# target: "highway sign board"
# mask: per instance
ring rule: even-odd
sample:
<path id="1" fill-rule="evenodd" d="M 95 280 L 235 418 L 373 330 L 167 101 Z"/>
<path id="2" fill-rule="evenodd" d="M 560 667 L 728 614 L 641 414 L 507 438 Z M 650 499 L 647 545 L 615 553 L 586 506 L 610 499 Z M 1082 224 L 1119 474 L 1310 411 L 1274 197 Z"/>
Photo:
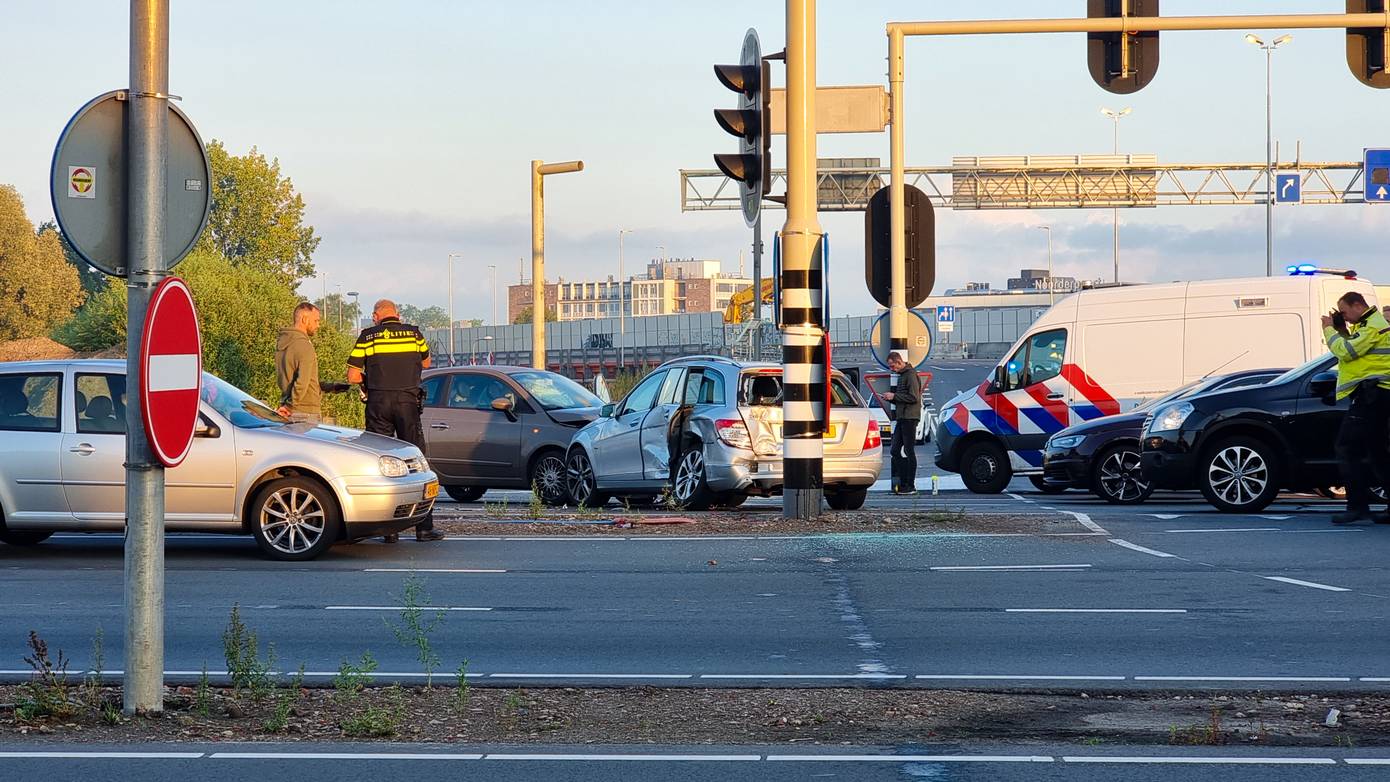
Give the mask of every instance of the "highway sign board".
<path id="1" fill-rule="evenodd" d="M 127 91 L 119 90 L 101 94 L 78 110 L 60 135 L 51 166 L 50 186 L 52 206 L 60 228 L 77 253 L 92 266 L 113 276 L 126 276 L 127 175 L 126 128 Z M 207 222 L 210 206 L 210 164 L 202 142 L 188 117 L 170 101 L 165 188 L 165 260 L 170 268 L 191 251 Z"/>
<path id="2" fill-rule="evenodd" d="M 145 317 L 139 358 L 141 367 L 139 389 L 142 417 L 152 453 L 165 467 L 175 467 L 183 461 L 190 449 L 197 422 L 201 384 L 201 342 L 196 312 L 187 284 L 177 277 L 167 277 L 155 288 Z"/>
<path id="3" fill-rule="evenodd" d="M 1301 203 L 1301 175 L 1296 173 L 1277 174 L 1275 180 L 1275 203 Z"/>
<path id="4" fill-rule="evenodd" d="M 907 315 L 907 332 L 906 336 L 908 355 L 908 364 L 915 368 L 920 368 L 925 362 L 930 352 L 932 344 L 931 330 L 925 318 L 917 310 L 908 310 Z M 876 320 L 871 332 L 871 349 L 875 358 L 882 367 L 887 368 L 887 358 L 890 351 L 889 326 L 887 320 L 890 316 L 890 312 L 884 312 Z"/>
<path id="5" fill-rule="evenodd" d="M 1363 174 L 1364 200 L 1368 203 L 1390 203 L 1390 149 L 1365 149 L 1363 159 Z"/>
<path id="6" fill-rule="evenodd" d="M 938 305 L 936 309 L 937 333 L 949 333 L 954 331 L 954 326 L 956 313 L 954 305 Z"/>

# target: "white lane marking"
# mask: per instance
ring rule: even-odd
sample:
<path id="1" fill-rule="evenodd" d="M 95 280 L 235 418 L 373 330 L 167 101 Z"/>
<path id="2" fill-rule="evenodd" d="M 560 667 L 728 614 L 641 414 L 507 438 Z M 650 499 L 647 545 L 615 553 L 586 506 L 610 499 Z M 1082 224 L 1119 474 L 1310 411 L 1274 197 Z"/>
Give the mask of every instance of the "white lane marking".
<path id="1" fill-rule="evenodd" d="M 1165 533 L 1205 533 L 1248 532 L 1273 532 L 1284 531 L 1279 528 L 1205 528 L 1203 529 L 1176 529 L 1164 530 Z"/>
<path id="2" fill-rule="evenodd" d="M 1347 592 L 1351 589 L 1312 582 L 1280 576 L 1264 576 L 1263 579 L 1300 586 L 1335 592 Z"/>
<path id="3" fill-rule="evenodd" d="M 859 679 L 880 680 L 900 680 L 908 678 L 906 675 L 878 673 L 860 673 L 856 674 L 703 674 L 698 677 L 703 680 L 795 680 L 799 679 L 812 680 L 855 680 Z"/>
<path id="4" fill-rule="evenodd" d="M 509 572 L 504 569 L 476 569 L 460 568 L 456 569 L 442 568 L 367 568 L 362 572 L 397 573 L 443 573 L 466 574 L 503 574 Z"/>
<path id="5" fill-rule="evenodd" d="M 126 752 L 104 751 L 25 751 L 23 752 L 0 752 L 0 758 L 62 759 L 75 758 L 84 759 L 88 758 L 97 759 L 202 759 L 206 753 L 196 752 L 144 752 L 136 751 Z"/>
<path id="6" fill-rule="evenodd" d="M 1133 681 L 1203 682 L 1347 682 L 1351 681 L 1350 677 L 1309 677 L 1287 676 L 1134 676 Z"/>
<path id="7" fill-rule="evenodd" d="M 1046 681 L 1124 681 L 1126 676 L 1094 676 L 1072 675 L 1024 675 L 936 674 L 934 675 L 918 675 L 913 678 L 920 680 L 989 680 Z"/>
<path id="8" fill-rule="evenodd" d="M 1141 609 L 1119 608 L 1005 608 L 1005 613 L 1086 613 L 1109 614 L 1127 613 L 1146 614 L 1186 614 L 1188 609 Z"/>
<path id="9" fill-rule="evenodd" d="M 1390 758 L 1344 758 L 1343 762 L 1348 765 L 1390 765 Z"/>
<path id="10" fill-rule="evenodd" d="M 1050 756 L 1022 755 L 767 755 L 766 762 L 847 762 L 851 763 L 874 762 L 907 763 L 1042 763 L 1054 762 L 1054 758 Z"/>
<path id="11" fill-rule="evenodd" d="M 150 354 L 148 362 L 149 376 L 146 381 L 150 392 L 156 392 L 197 389 L 199 385 L 199 370 L 200 358 L 198 354 Z"/>
<path id="12" fill-rule="evenodd" d="M 1091 519 L 1088 514 L 1073 511 L 1063 510 L 1061 513 L 1074 517 L 1076 521 L 1091 532 L 1099 534 L 1109 534 L 1105 529 Z"/>
<path id="13" fill-rule="evenodd" d="M 523 761 L 610 762 L 757 762 L 764 760 L 761 755 L 645 754 L 558 754 L 536 753 L 490 753 L 485 756 L 484 760 Z"/>
<path id="14" fill-rule="evenodd" d="M 1144 514 L 1160 520 L 1172 520 L 1184 517 L 1188 514 Z"/>
<path id="15" fill-rule="evenodd" d="M 1368 682 L 1390 682 L 1390 677 L 1360 677 L 1357 681 Z"/>
<path id="16" fill-rule="evenodd" d="M 1287 520 L 1293 517 L 1286 515 L 1260 515 L 1259 518 L 1270 520 Z"/>
<path id="17" fill-rule="evenodd" d="M 469 754 L 395 753 L 325 753 L 265 752 L 215 752 L 207 756 L 211 759 L 300 760 L 424 760 L 447 761 L 475 761 L 484 759 L 484 755 L 480 753 Z"/>
<path id="18" fill-rule="evenodd" d="M 1020 501 L 1027 503 L 1033 503 L 1034 501 L 1017 494 L 1011 493 L 1006 492 L 1006 495 L 1015 500 Z"/>
<path id="19" fill-rule="evenodd" d="M 1159 764 L 1226 765 L 1335 765 L 1337 761 L 1331 758 L 1277 757 L 1223 757 L 1201 756 L 1061 756 L 1062 762 L 1071 763 Z"/>
<path id="20" fill-rule="evenodd" d="M 494 673 L 486 676 L 490 678 L 560 679 L 649 679 L 678 680 L 694 678 L 692 674 L 630 674 L 608 673 Z"/>
<path id="21" fill-rule="evenodd" d="M 1159 551 L 1134 544 L 1122 539 L 1111 538 L 1110 542 L 1125 548 L 1157 557 L 1164 558 L 1177 558 L 1175 555 Z"/>
<path id="22" fill-rule="evenodd" d="M 1043 564 L 1039 565 L 999 565 L 977 566 L 934 566 L 929 569 L 933 571 L 950 572 L 983 571 L 1043 570 L 1058 570 L 1091 568 L 1092 564 Z"/>
<path id="23" fill-rule="evenodd" d="M 331 605 L 324 607 L 324 610 L 335 611 L 399 611 L 406 610 L 406 606 L 357 606 Z M 433 611 L 470 612 L 489 612 L 494 610 L 490 607 L 433 606 L 422 606 L 422 610 Z"/>

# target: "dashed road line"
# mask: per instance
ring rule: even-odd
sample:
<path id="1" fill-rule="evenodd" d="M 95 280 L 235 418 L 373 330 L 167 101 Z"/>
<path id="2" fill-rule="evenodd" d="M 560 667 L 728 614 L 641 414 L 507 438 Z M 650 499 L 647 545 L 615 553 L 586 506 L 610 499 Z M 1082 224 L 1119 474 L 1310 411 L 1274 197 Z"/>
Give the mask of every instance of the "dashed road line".
<path id="1" fill-rule="evenodd" d="M 334 611 L 401 611 L 408 609 L 404 606 L 362 606 L 340 605 L 323 606 L 323 610 Z M 444 606 L 421 606 L 421 610 L 434 611 L 459 612 L 490 612 L 495 609 L 488 607 Z"/>
<path id="2" fill-rule="evenodd" d="M 1346 592 L 1351 591 L 1350 589 L 1280 576 L 1262 576 L 1264 579 L 1293 585 L 1335 592 Z"/>
<path id="3" fill-rule="evenodd" d="M 1111 538 L 1109 542 L 1122 547 L 1142 553 L 1161 558 L 1179 558 L 1176 555 L 1152 549 L 1132 543 L 1123 539 Z"/>
<path id="4" fill-rule="evenodd" d="M 1064 572 L 1091 568 L 1092 564 L 1038 564 L 1036 565 L 992 565 L 970 566 L 936 566 L 930 567 L 930 571 L 947 572 L 997 572 L 1020 571 L 1055 571 Z"/>
<path id="5" fill-rule="evenodd" d="M 391 573 L 434 573 L 457 574 L 504 574 L 509 571 L 502 569 L 482 569 L 460 568 L 365 568 L 362 572 Z"/>
<path id="6" fill-rule="evenodd" d="M 1280 528 L 1208 528 L 1186 529 L 1174 529 L 1164 530 L 1165 533 L 1229 533 L 1262 532 L 1278 532 L 1285 531 Z"/>
<path id="7" fill-rule="evenodd" d="M 1152 609 L 1130 608 L 1004 608 L 1004 613 L 1055 613 L 1078 614 L 1186 614 L 1188 609 Z"/>
<path id="8" fill-rule="evenodd" d="M 1089 515 L 1081 512 L 1063 510 L 1060 512 L 1071 516 L 1084 527 L 1092 532 L 1102 534 L 1109 534 L 1105 529 L 1091 519 Z"/>
<path id="9" fill-rule="evenodd" d="M 1126 676 L 1110 675 L 1006 675 L 984 674 L 929 674 L 913 676 L 917 680 L 933 680 L 954 681 L 958 680 L 973 681 L 1125 681 Z"/>

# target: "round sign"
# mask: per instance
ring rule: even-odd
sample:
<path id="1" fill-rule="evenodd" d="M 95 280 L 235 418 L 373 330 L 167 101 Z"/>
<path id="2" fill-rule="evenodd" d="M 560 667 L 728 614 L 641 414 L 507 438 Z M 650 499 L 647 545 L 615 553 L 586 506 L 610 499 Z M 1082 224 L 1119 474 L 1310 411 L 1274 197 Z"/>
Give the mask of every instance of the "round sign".
<path id="1" fill-rule="evenodd" d="M 167 467 L 177 467 L 189 453 L 198 418 L 201 383 L 201 341 L 196 312 L 187 283 L 176 277 L 168 277 L 155 288 L 146 315 L 141 338 L 139 391 L 144 428 L 154 456 Z"/>
<path id="2" fill-rule="evenodd" d="M 909 365 L 918 369 L 925 363 L 932 346 L 932 332 L 926 320 L 917 310 L 908 309 L 906 341 Z M 891 312 L 884 312 L 876 320 L 871 332 L 870 343 L 875 360 L 886 369 L 888 355 L 891 351 L 889 337 L 888 319 Z"/>
<path id="3" fill-rule="evenodd" d="M 66 239 L 86 262 L 109 275 L 126 276 L 126 232 L 128 205 L 126 189 L 126 125 L 127 91 L 119 90 L 100 95 L 82 107 L 62 130 L 51 165 L 50 192 L 55 217 Z M 210 207 L 210 163 L 202 142 L 191 122 L 177 106 L 169 101 L 164 233 L 164 261 L 172 268 L 192 250 L 207 223 Z"/>

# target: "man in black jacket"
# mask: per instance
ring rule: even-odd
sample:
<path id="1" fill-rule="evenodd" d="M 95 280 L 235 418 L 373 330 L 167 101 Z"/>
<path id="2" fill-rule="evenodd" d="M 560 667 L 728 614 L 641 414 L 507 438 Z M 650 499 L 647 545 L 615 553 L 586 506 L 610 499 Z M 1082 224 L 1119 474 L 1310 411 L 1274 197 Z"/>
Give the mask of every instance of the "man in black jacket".
<path id="1" fill-rule="evenodd" d="M 908 365 L 903 351 L 893 351 L 889 353 L 888 368 L 897 375 L 897 380 L 893 391 L 883 394 L 884 399 L 892 402 L 894 423 L 890 449 L 893 492 L 897 494 L 915 494 L 915 478 L 917 469 L 916 446 L 916 434 L 921 415 L 922 394 L 920 378 L 914 368 Z"/>

